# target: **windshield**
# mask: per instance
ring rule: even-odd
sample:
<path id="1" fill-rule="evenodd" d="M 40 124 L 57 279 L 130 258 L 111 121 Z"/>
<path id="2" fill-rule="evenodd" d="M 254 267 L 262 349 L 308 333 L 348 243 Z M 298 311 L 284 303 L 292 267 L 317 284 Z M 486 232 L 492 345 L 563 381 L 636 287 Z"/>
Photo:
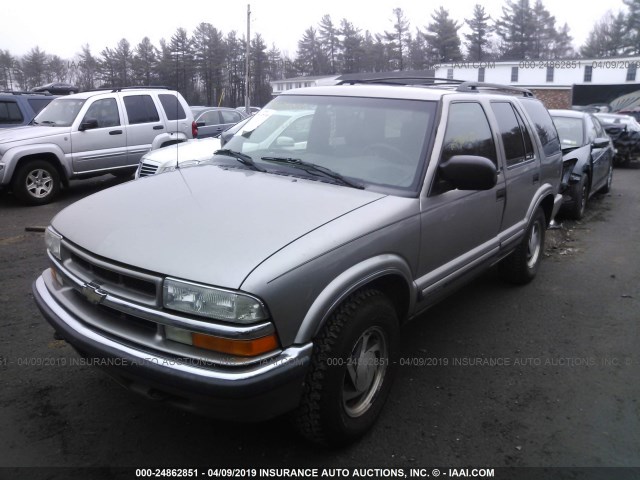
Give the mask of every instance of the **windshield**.
<path id="1" fill-rule="evenodd" d="M 71 126 L 82 106 L 85 102 L 85 99 L 59 99 L 54 100 L 45 107 L 34 119 L 34 124 L 41 125 L 46 125 L 60 127 L 66 127 Z"/>
<path id="2" fill-rule="evenodd" d="M 230 139 L 225 148 L 251 156 L 254 162 L 268 170 L 290 168 L 283 163 L 274 164 L 273 158 L 293 159 L 325 168 L 358 184 L 377 185 L 394 189 L 415 189 L 422 171 L 425 143 L 430 137 L 436 110 L 436 102 L 381 98 L 332 97 L 325 96 L 280 96 L 257 113 Z M 296 174 L 308 175 L 304 170 L 298 169 Z M 290 167 L 296 162 L 289 162 Z"/>
<path id="3" fill-rule="evenodd" d="M 553 119 L 561 141 L 561 145 L 563 149 L 566 148 L 581 147 L 584 143 L 584 136 L 582 118 L 562 117 L 553 116 Z"/>

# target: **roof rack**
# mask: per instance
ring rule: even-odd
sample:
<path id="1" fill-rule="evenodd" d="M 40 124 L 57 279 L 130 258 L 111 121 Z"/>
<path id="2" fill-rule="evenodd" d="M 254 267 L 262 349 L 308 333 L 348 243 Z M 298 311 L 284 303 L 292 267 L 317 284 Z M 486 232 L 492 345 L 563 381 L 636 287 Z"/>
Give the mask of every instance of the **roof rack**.
<path id="1" fill-rule="evenodd" d="M 464 81 L 460 80 L 426 76 L 410 76 L 406 77 L 383 77 L 367 79 L 360 79 L 342 80 L 337 85 L 373 84 L 404 85 L 458 85 L 464 83 Z"/>
<path id="2" fill-rule="evenodd" d="M 446 78 L 422 76 L 409 76 L 405 77 L 385 77 L 366 79 L 341 80 L 337 85 L 374 84 L 399 85 L 416 85 L 430 87 L 454 87 L 457 92 L 470 92 L 491 91 L 495 93 L 514 94 L 520 94 L 525 97 L 534 97 L 534 93 L 525 88 L 508 85 L 469 81 Z"/>
<path id="3" fill-rule="evenodd" d="M 0 93 L 6 94 L 21 95 L 36 95 L 47 96 L 51 96 L 53 95 L 49 92 L 36 92 L 28 91 L 8 90 L 0 90 Z"/>
<path id="4" fill-rule="evenodd" d="M 490 90 L 500 93 L 510 93 L 508 94 L 518 93 L 525 97 L 533 97 L 535 96 L 531 90 L 519 87 L 509 85 L 478 82 L 467 81 L 460 83 L 456 90 L 459 92 L 476 92 Z"/>
<path id="5" fill-rule="evenodd" d="M 169 87 L 165 86 L 129 86 L 125 87 L 119 87 L 111 89 L 112 92 L 120 92 L 124 90 L 130 90 L 151 89 L 158 89 L 169 90 Z"/>

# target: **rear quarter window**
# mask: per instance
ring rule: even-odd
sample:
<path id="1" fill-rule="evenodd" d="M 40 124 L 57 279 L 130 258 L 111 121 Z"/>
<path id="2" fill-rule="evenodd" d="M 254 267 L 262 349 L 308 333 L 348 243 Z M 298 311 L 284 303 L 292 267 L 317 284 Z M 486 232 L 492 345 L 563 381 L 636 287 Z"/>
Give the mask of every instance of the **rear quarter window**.
<path id="1" fill-rule="evenodd" d="M 161 103 L 166 116 L 168 120 L 177 120 L 186 118 L 186 113 L 176 96 L 171 94 L 160 94 L 158 96 Z"/>
<path id="2" fill-rule="evenodd" d="M 533 122 L 536 131 L 539 137 L 546 157 L 550 157 L 561 153 L 561 149 L 560 142 L 556 128 L 550 115 L 547 110 L 541 102 L 537 100 L 530 100 L 521 100 L 521 103 Z"/>

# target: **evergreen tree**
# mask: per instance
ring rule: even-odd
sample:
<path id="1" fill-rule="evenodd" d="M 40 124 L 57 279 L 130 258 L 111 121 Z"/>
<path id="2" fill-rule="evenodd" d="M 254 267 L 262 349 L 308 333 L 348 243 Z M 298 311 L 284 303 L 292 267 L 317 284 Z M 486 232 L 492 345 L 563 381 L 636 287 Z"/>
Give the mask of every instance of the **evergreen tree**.
<path id="1" fill-rule="evenodd" d="M 121 87 L 132 85 L 133 69 L 133 53 L 131 49 L 130 44 L 127 40 L 123 38 L 118 43 L 114 52 L 116 65 L 117 85 Z"/>
<path id="2" fill-rule="evenodd" d="M 507 0 L 506 5 L 502 8 L 503 14 L 501 18 L 495 22 L 496 32 L 502 40 L 501 48 L 502 52 L 501 59 L 508 60 L 520 60 L 531 59 L 533 50 L 532 43 L 536 27 L 534 21 L 531 8 L 528 0 Z"/>
<path id="3" fill-rule="evenodd" d="M 480 61 L 487 60 L 490 56 L 489 52 L 490 42 L 490 36 L 493 30 L 493 26 L 489 24 L 491 18 L 486 12 L 483 6 L 476 4 L 473 11 L 473 18 L 464 20 L 470 30 L 469 34 L 463 35 L 467 41 L 465 45 L 467 49 L 467 59 L 471 61 Z"/>
<path id="4" fill-rule="evenodd" d="M 14 76 L 15 78 L 14 70 L 16 63 L 16 59 L 11 55 L 9 50 L 0 50 L 0 88 L 5 89 L 14 89 Z"/>
<path id="5" fill-rule="evenodd" d="M 403 71 L 405 68 L 405 58 L 408 52 L 408 46 L 410 39 L 409 30 L 410 26 L 409 22 L 405 17 L 403 10 L 396 7 L 393 11 L 393 30 L 384 32 L 390 65 L 390 69 Z"/>
<path id="6" fill-rule="evenodd" d="M 626 52 L 636 55 L 640 53 L 640 0 L 623 0 L 623 3 L 627 6 L 629 10 L 624 22 L 624 28 L 623 33 L 625 40 Z M 621 14 L 616 17 L 618 25 L 622 19 Z"/>
<path id="7" fill-rule="evenodd" d="M 157 80 L 158 51 L 153 45 L 148 37 L 144 37 L 134 50 L 132 66 L 133 71 L 134 81 L 137 85 L 144 85 L 149 86 L 154 84 Z"/>
<path id="8" fill-rule="evenodd" d="M 628 38 L 625 27 L 628 21 L 623 12 L 620 12 L 616 15 L 609 11 L 594 26 L 590 32 L 585 43 L 580 50 L 581 55 L 586 58 L 613 57 L 623 55 L 628 51 Z"/>
<path id="9" fill-rule="evenodd" d="M 531 59 L 550 59 L 552 54 L 553 47 L 557 34 L 555 27 L 555 19 L 544 6 L 541 0 L 536 0 L 531 12 L 533 24 L 533 34 L 531 40 Z"/>
<path id="10" fill-rule="evenodd" d="M 359 30 L 350 22 L 346 18 L 342 18 L 340 26 L 339 34 L 342 38 L 339 59 L 342 66 L 342 73 L 356 73 L 362 69 L 362 60 L 364 53 L 363 42 L 363 38 Z"/>
<path id="11" fill-rule="evenodd" d="M 95 88 L 99 67 L 99 62 L 91 53 L 89 45 L 85 44 L 82 48 L 82 51 L 79 56 L 78 65 L 78 69 L 77 86 L 82 90 L 91 90 Z"/>
<path id="12" fill-rule="evenodd" d="M 29 51 L 22 59 L 20 63 L 20 67 L 22 79 L 21 84 L 25 89 L 30 89 L 43 84 L 46 83 L 46 72 L 47 54 L 37 46 Z"/>
<path id="13" fill-rule="evenodd" d="M 320 22 L 318 30 L 318 38 L 322 49 L 328 61 L 328 68 L 327 73 L 334 74 L 338 71 L 339 67 L 338 62 L 340 45 L 340 41 L 338 37 L 339 31 L 333 23 L 329 15 L 324 15 Z"/>
<path id="14" fill-rule="evenodd" d="M 269 68 L 268 64 L 267 47 L 260 34 L 256 34 L 254 38 L 251 42 L 250 61 L 250 73 L 251 79 L 250 83 L 251 87 L 250 96 L 252 105 L 265 105 L 271 98 L 271 88 L 268 82 L 268 76 Z"/>
<path id="15" fill-rule="evenodd" d="M 435 57 L 434 60 L 439 63 L 444 62 L 462 61 L 461 42 L 457 32 L 461 26 L 454 20 L 449 17 L 449 12 L 440 6 L 431 16 L 433 22 L 428 25 L 424 36 L 429 46 Z"/>
<path id="16" fill-rule="evenodd" d="M 328 61 L 321 47 L 317 32 L 313 27 L 309 27 L 304 33 L 302 38 L 298 43 L 298 49 L 297 58 L 300 74 L 313 76 L 318 75 L 325 74 L 327 70 Z"/>
<path id="17" fill-rule="evenodd" d="M 424 70 L 428 68 L 430 64 L 429 58 L 427 57 L 428 47 L 423 33 L 417 28 L 416 29 L 415 36 L 412 36 L 409 45 L 408 55 L 409 67 L 412 70 Z"/>
<path id="18" fill-rule="evenodd" d="M 196 69 L 203 91 L 204 101 L 206 105 L 217 105 L 222 94 L 224 83 L 223 68 L 226 54 L 223 36 L 212 24 L 203 22 L 199 24 L 194 33 L 193 38 L 194 56 Z"/>

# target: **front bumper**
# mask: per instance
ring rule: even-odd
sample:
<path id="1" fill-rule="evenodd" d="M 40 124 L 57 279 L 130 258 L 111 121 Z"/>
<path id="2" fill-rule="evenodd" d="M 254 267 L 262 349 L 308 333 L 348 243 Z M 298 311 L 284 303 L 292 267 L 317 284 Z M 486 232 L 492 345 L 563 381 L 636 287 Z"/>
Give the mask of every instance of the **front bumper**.
<path id="1" fill-rule="evenodd" d="M 294 409 L 299 403 L 302 392 L 304 378 L 311 358 L 312 344 L 288 347 L 277 356 L 260 363 L 244 367 L 206 367 L 140 350 L 112 339 L 91 328 L 59 305 L 48 290 L 43 277 L 51 274 L 47 270 L 33 283 L 33 292 L 36 303 L 43 315 L 56 331 L 84 357 L 104 369 L 122 385 L 155 400 L 160 400 L 183 409 L 222 419 L 255 421 L 268 419 Z"/>

